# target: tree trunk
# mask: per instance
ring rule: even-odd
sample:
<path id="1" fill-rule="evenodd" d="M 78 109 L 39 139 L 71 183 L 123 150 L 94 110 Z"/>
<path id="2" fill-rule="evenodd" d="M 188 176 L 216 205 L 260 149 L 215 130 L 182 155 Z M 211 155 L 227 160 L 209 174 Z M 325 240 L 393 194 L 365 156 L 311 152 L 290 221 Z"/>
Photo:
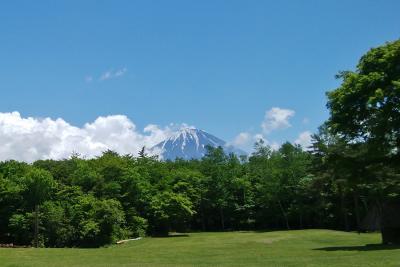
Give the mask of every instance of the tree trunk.
<path id="1" fill-rule="evenodd" d="M 36 204 L 35 207 L 35 214 L 34 221 L 35 219 L 34 232 L 34 245 L 37 249 L 39 246 L 39 238 L 38 240 L 39 232 L 39 205 Z"/>
<path id="2" fill-rule="evenodd" d="M 205 221 L 204 209 L 203 204 L 200 204 L 201 208 L 201 222 L 202 230 L 204 231 L 206 230 Z"/>
<path id="3" fill-rule="evenodd" d="M 345 210 L 344 217 L 345 231 L 349 232 L 350 230 L 349 222 L 348 217 L 347 210 Z"/>
<path id="4" fill-rule="evenodd" d="M 350 231 L 350 229 L 348 219 L 348 214 L 347 209 L 345 203 L 345 198 L 342 187 L 339 183 L 339 187 L 340 203 L 340 208 L 343 225 L 345 231 Z"/>
<path id="5" fill-rule="evenodd" d="M 383 244 L 400 244 L 400 200 L 393 200 L 385 201 L 382 206 L 381 230 Z"/>
<path id="6" fill-rule="evenodd" d="M 220 213 L 221 225 L 223 232 L 225 229 L 225 225 L 224 216 L 223 209 L 224 208 L 220 207 Z"/>
<path id="7" fill-rule="evenodd" d="M 303 229 L 303 215 L 302 211 L 300 211 L 299 216 L 299 228 L 302 229 Z"/>
<path id="8" fill-rule="evenodd" d="M 286 226 L 287 229 L 290 230 L 290 228 L 287 215 L 283 208 L 283 207 L 280 200 L 279 199 L 278 203 L 284 218 Z"/>
<path id="9" fill-rule="evenodd" d="M 355 213 L 356 217 L 357 229 L 358 232 L 360 232 L 360 224 L 361 218 L 360 220 L 359 205 L 359 197 L 358 192 L 356 189 L 353 194 L 354 204 Z"/>

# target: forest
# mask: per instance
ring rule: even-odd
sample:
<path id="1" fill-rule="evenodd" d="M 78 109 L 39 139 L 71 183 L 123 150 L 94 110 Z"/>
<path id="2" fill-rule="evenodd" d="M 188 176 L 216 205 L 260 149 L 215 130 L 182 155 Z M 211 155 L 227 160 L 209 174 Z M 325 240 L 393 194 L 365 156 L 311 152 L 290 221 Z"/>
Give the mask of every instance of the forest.
<path id="1" fill-rule="evenodd" d="M 327 104 L 330 114 L 328 119 L 313 136 L 311 146 L 306 149 L 288 142 L 275 151 L 261 140 L 255 143 L 253 152 L 247 157 L 238 157 L 233 154 L 225 154 L 223 148 L 208 147 L 208 153 L 200 160 L 187 160 L 163 161 L 145 154 L 145 149 L 133 155 L 120 155 L 113 151 L 106 151 L 98 158 L 86 159 L 77 154 L 62 160 L 40 160 L 30 164 L 11 160 L 0 163 L 0 243 L 11 243 L 24 246 L 59 247 L 98 247 L 113 243 L 118 240 L 143 236 L 165 236 L 172 232 L 295 229 L 322 228 L 350 231 L 381 231 L 383 244 L 400 243 L 400 108 L 400 39 L 370 50 L 360 60 L 355 71 L 342 71 L 336 77 L 342 81 L 340 87 L 327 93 Z"/>

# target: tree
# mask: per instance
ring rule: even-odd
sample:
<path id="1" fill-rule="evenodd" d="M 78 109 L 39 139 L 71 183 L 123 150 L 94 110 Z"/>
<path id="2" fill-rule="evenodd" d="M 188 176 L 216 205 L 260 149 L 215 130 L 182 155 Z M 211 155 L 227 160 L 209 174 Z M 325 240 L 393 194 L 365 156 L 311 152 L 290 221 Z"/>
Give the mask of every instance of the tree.
<path id="1" fill-rule="evenodd" d="M 358 171 L 353 174 L 357 184 L 366 182 L 368 177 L 372 178 L 376 187 L 383 184 L 382 191 L 383 210 L 382 215 L 382 238 L 384 243 L 400 243 L 400 215 L 394 216 L 392 211 L 400 209 L 399 180 L 400 152 L 400 39 L 372 49 L 361 58 L 356 71 L 348 71 L 342 72 L 337 76 L 343 80 L 340 87 L 333 91 L 328 93 L 328 106 L 330 113 L 328 124 L 333 133 L 340 135 L 346 142 L 350 150 L 356 151 L 357 155 L 353 157 L 353 162 L 358 166 Z M 362 170 L 370 171 L 369 175 Z"/>
<path id="2" fill-rule="evenodd" d="M 147 156 L 145 147 L 144 145 L 138 153 L 139 157 L 142 158 L 146 158 Z"/>
<path id="3" fill-rule="evenodd" d="M 204 205 L 210 210 L 209 219 L 213 221 L 214 226 L 218 229 L 225 230 L 226 226 L 226 217 L 227 208 L 230 202 L 230 195 L 229 191 L 230 187 L 230 177 L 226 174 L 228 158 L 222 147 L 215 148 L 210 146 L 206 146 L 207 151 L 205 156 L 202 161 L 202 172 L 206 175 L 205 182 L 207 189 L 205 198 L 207 201 Z M 217 221 L 219 221 L 219 228 L 217 225 Z"/>
<path id="4" fill-rule="evenodd" d="M 34 206 L 35 213 L 34 242 L 35 247 L 39 247 L 39 242 L 38 238 L 39 232 L 39 206 L 50 197 L 52 192 L 56 185 L 56 183 L 53 178 L 51 174 L 47 171 L 40 169 L 35 168 L 31 168 L 31 170 L 26 174 L 25 179 L 25 183 L 26 189 L 25 193 L 28 201 Z"/>
<path id="5" fill-rule="evenodd" d="M 29 165 L 25 163 L 21 163 L 14 161 L 9 161 L 5 162 L 1 162 L 0 165 L 0 240 L 4 242 L 8 242 L 13 241 L 17 244 L 19 240 L 10 240 L 10 236 L 14 236 L 15 230 L 15 226 L 12 230 L 10 227 L 11 222 L 10 220 L 13 215 L 21 215 L 19 211 L 24 204 L 24 198 L 23 194 L 24 190 L 23 177 L 29 169 Z M 16 221 L 22 222 L 22 220 L 18 220 Z M 20 233 L 22 231 L 16 230 Z"/>
<path id="6" fill-rule="evenodd" d="M 328 107 L 330 110 L 330 117 L 329 122 L 335 132 L 342 134 L 350 140 L 358 140 L 367 142 L 373 145 L 372 149 L 394 155 L 399 153 L 398 149 L 400 146 L 400 111 L 399 107 L 400 99 L 400 40 L 372 49 L 362 57 L 355 72 L 347 71 L 339 73 L 338 77 L 343 79 L 342 85 L 334 91 L 328 93 Z"/>
<path id="7" fill-rule="evenodd" d="M 362 197 L 362 193 L 366 190 L 361 190 L 366 183 L 367 178 L 366 169 L 363 163 L 363 157 L 360 157 L 360 153 L 363 153 L 362 146 L 347 143 L 345 139 L 338 134 L 334 134 L 327 124 L 323 124 L 319 129 L 318 133 L 313 136 L 312 152 L 313 156 L 312 169 L 313 174 L 322 182 L 330 185 L 330 188 L 321 188 L 329 198 L 323 199 L 332 204 L 327 217 L 331 217 L 335 225 L 341 229 L 348 231 L 354 227 L 350 226 L 355 222 L 358 231 L 360 229 L 361 215 L 360 200 L 373 199 L 374 195 L 370 191 Z M 364 211 L 369 209 L 364 207 Z"/>
<path id="8" fill-rule="evenodd" d="M 151 201 L 150 206 L 150 216 L 153 227 L 153 234 L 157 235 L 166 236 L 170 230 L 179 230 L 180 226 L 189 220 L 190 218 L 195 212 L 192 208 L 193 206 L 190 200 L 186 196 L 167 191 L 154 195 Z"/>

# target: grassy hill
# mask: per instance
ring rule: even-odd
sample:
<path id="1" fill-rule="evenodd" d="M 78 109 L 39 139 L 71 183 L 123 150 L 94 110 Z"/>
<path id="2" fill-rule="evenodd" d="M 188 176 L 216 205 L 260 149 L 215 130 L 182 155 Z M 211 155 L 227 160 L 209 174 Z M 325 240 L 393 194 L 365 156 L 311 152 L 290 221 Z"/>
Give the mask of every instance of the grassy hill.
<path id="1" fill-rule="evenodd" d="M 256 266 L 291 266 L 295 267 L 304 266 L 373 266 L 396 267 L 400 266 L 400 247 L 391 247 L 379 245 L 380 241 L 380 234 L 362 234 L 325 230 L 301 230 L 299 231 L 252 232 L 198 233 L 192 233 L 186 236 L 163 238 L 147 238 L 122 245 L 96 249 L 0 249 L 0 265 L 6 267 L 17 267 L 66 266 L 70 267 L 77 266 L 125 266 Z"/>

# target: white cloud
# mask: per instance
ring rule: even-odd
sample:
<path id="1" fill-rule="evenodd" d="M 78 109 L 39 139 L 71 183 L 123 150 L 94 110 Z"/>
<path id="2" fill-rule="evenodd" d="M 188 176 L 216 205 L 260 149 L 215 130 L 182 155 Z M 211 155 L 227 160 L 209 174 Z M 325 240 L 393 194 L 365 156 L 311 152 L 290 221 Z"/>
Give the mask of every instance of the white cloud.
<path id="1" fill-rule="evenodd" d="M 101 81 L 110 79 L 112 77 L 112 73 L 111 71 L 107 71 L 101 75 L 99 79 Z"/>
<path id="2" fill-rule="evenodd" d="M 269 144 L 271 148 L 271 149 L 277 151 L 275 150 L 279 150 L 279 149 L 281 146 L 282 145 L 277 142 L 273 142 Z"/>
<path id="3" fill-rule="evenodd" d="M 127 70 L 128 72 L 127 68 L 124 67 L 124 68 L 114 71 L 110 70 L 105 72 L 100 76 L 99 80 L 102 81 L 108 80 L 111 79 L 120 77 L 126 74 Z"/>
<path id="4" fill-rule="evenodd" d="M 127 68 L 122 68 L 124 69 L 117 70 L 114 74 L 115 77 L 123 76 L 127 71 Z"/>
<path id="5" fill-rule="evenodd" d="M 59 159 L 69 157 L 74 151 L 87 158 L 98 156 L 105 150 L 110 149 L 122 154 L 126 154 L 130 153 L 136 155 L 143 145 L 149 148 L 160 142 L 173 133 L 173 131 L 169 126 L 162 128 L 156 125 L 151 124 L 145 127 L 143 131 L 138 131 L 135 124 L 128 118 L 123 115 L 117 115 L 102 117 L 98 117 L 93 123 L 87 123 L 82 127 L 77 127 L 70 124 L 62 119 L 55 119 L 47 118 L 41 119 L 29 117 L 24 118 L 17 112 L 10 113 L 0 113 L 0 160 L 5 160 L 12 159 L 30 162 L 39 159 Z"/>
<path id="6" fill-rule="evenodd" d="M 303 149 L 308 149 L 308 148 L 311 144 L 311 139 L 312 133 L 310 131 L 306 131 L 301 133 L 300 133 L 298 137 L 294 142 L 296 144 L 302 145 Z"/>
<path id="7" fill-rule="evenodd" d="M 273 107 L 265 112 L 265 117 L 261 124 L 261 131 L 256 133 L 246 132 L 239 133 L 230 144 L 237 147 L 249 152 L 253 151 L 254 143 L 260 140 L 263 140 L 265 144 L 270 146 L 274 150 L 278 150 L 282 144 L 273 140 L 269 140 L 270 135 L 273 131 L 282 129 L 286 129 L 292 126 L 290 123 L 290 119 L 295 115 L 295 111 L 290 109 L 286 109 L 277 107 Z M 296 141 L 306 146 L 310 138 L 307 139 L 307 134 L 311 136 L 311 133 L 307 131 L 300 136 Z M 307 123 L 309 119 L 305 119 L 302 123 Z"/>
<path id="8" fill-rule="evenodd" d="M 255 134 L 253 138 L 254 138 L 255 141 L 264 140 L 262 141 L 267 142 L 266 138 L 261 134 L 259 133 L 257 134 Z"/>
<path id="9" fill-rule="evenodd" d="M 250 134 L 246 132 L 242 132 L 237 135 L 233 141 L 232 144 L 239 147 L 245 145 L 247 145 L 251 140 L 252 139 Z"/>
<path id="10" fill-rule="evenodd" d="M 289 121 L 289 119 L 295 115 L 295 111 L 288 109 L 284 109 L 277 107 L 273 107 L 273 108 L 269 110 L 265 113 L 265 117 L 263 122 L 262 122 L 261 126 L 264 132 L 265 133 L 269 133 L 272 131 L 280 129 L 285 129 L 291 127 L 291 125 Z"/>
<path id="11" fill-rule="evenodd" d="M 272 150 L 278 150 L 280 148 L 280 144 L 278 142 L 274 141 L 270 142 L 272 141 L 267 140 L 267 139 L 264 135 L 260 134 L 255 134 L 253 137 L 254 142 L 261 140 L 264 141 L 265 144 L 271 147 Z"/>
<path id="12" fill-rule="evenodd" d="M 275 150 L 279 149 L 280 145 L 276 141 L 270 142 L 266 136 L 275 130 L 281 129 L 285 129 L 291 127 L 289 119 L 295 115 L 295 111 L 289 109 L 285 109 L 277 107 L 274 107 L 266 111 L 264 119 L 261 124 L 262 132 L 256 134 L 248 132 L 242 132 L 238 134 L 230 144 L 234 146 L 242 149 L 249 152 L 253 150 L 254 143 L 260 140 L 262 140 L 273 149 Z"/>
<path id="13" fill-rule="evenodd" d="M 270 142 L 262 133 L 252 134 L 248 132 L 242 132 L 237 135 L 232 142 L 229 143 L 229 145 L 232 145 L 245 151 L 251 153 L 254 149 L 254 144 L 260 140 L 264 141 L 265 144 L 270 146 L 273 150 L 278 150 L 280 146 L 280 144 L 274 141 Z"/>
<path id="14" fill-rule="evenodd" d="M 271 136 L 271 131 L 282 129 L 286 129 L 292 126 L 290 123 L 290 119 L 295 115 L 295 111 L 290 109 L 285 109 L 277 107 L 274 107 L 266 111 L 265 115 L 264 120 L 261 124 L 262 131 L 257 133 L 247 132 L 242 132 L 237 135 L 229 144 L 251 153 L 254 149 L 254 144 L 261 139 L 266 145 L 270 146 L 272 150 L 277 150 L 281 147 L 282 143 L 274 140 L 269 140 Z M 307 150 L 311 144 L 312 137 L 312 133 L 309 131 L 303 131 L 299 135 L 293 143 L 301 145 L 303 149 Z M 302 119 L 302 124 L 308 124 L 310 120 L 306 117 Z"/>
<path id="15" fill-rule="evenodd" d="M 232 140 L 234 141 L 228 142 L 228 146 L 233 146 L 249 153 L 253 151 L 254 146 L 255 142 L 260 141 L 258 140 L 262 139 L 267 142 L 265 138 L 260 134 L 257 134 L 253 135 L 252 133 L 248 132 L 241 132 Z"/>

